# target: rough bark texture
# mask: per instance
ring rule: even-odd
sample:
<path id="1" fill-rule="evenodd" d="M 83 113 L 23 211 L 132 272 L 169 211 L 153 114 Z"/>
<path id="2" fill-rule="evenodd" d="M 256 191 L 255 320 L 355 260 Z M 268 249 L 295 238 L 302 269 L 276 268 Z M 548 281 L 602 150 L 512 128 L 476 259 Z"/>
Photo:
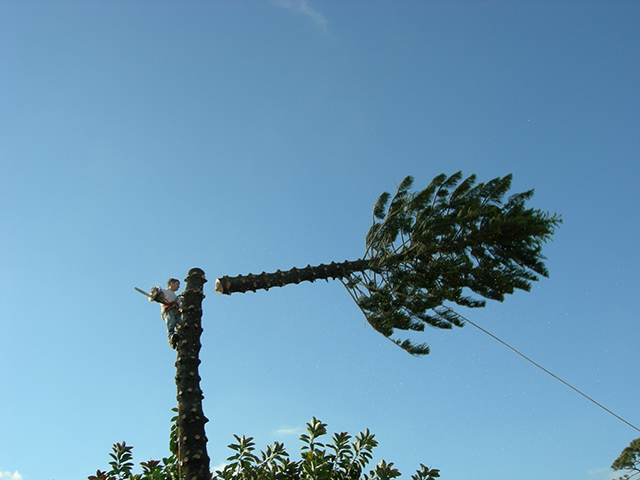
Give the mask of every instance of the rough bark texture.
<path id="1" fill-rule="evenodd" d="M 203 414 L 202 401 L 204 397 L 200 388 L 200 377 L 198 371 L 198 367 L 200 363 L 199 354 L 201 347 L 200 337 L 203 330 L 201 326 L 203 291 L 203 286 L 206 281 L 204 271 L 198 268 L 192 268 L 185 280 L 186 286 L 183 296 L 183 309 L 182 320 L 178 325 L 177 330 L 178 340 L 177 345 L 176 378 L 178 409 L 179 454 L 182 467 L 182 478 L 186 480 L 210 480 L 210 461 L 206 447 L 205 425 L 208 420 Z"/>
<path id="2" fill-rule="evenodd" d="M 222 294 L 241 293 L 263 289 L 267 290 L 273 287 L 282 287 L 289 284 L 297 284 L 304 281 L 314 282 L 315 280 L 322 279 L 326 280 L 346 277 L 352 273 L 370 270 L 373 264 L 372 260 L 361 260 L 345 261 L 340 263 L 322 264 L 315 266 L 308 266 L 301 269 L 293 268 L 284 272 L 279 270 L 273 273 L 250 274 L 233 277 L 225 276 L 215 280 L 215 291 Z"/>

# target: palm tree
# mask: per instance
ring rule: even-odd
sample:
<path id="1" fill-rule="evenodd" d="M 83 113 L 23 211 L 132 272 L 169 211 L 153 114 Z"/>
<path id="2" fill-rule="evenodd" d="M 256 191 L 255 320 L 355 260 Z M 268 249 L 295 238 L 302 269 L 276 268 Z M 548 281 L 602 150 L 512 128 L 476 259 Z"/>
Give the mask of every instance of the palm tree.
<path id="1" fill-rule="evenodd" d="M 548 276 L 541 250 L 562 220 L 559 215 L 525 207 L 525 202 L 533 196 L 533 190 L 513 195 L 503 202 L 503 198 L 511 185 L 512 175 L 477 184 L 474 174 L 463 181 L 459 172 L 451 176 L 439 175 L 422 191 L 412 193 L 413 177 L 405 177 L 393 198 L 386 191 L 379 198 L 373 209 L 373 224 L 366 236 L 366 251 L 361 259 L 298 269 L 215 279 L 215 291 L 222 294 L 241 293 L 320 279 L 337 279 L 342 282 L 373 328 L 411 354 L 424 355 L 429 353 L 428 345 L 392 338 L 395 330 L 423 331 L 426 325 L 447 329 L 464 325 L 463 319 L 448 304 L 474 308 L 483 307 L 488 299 L 501 301 L 517 289 L 528 291 L 539 275 Z M 183 318 L 178 327 L 176 382 L 178 393 L 178 456 L 182 470 L 179 477 L 191 480 L 208 480 L 210 476 L 205 431 L 206 418 L 203 413 L 198 371 L 200 347 L 203 286 L 206 281 L 204 270 L 195 267 L 189 271 L 183 296 Z"/>
<path id="2" fill-rule="evenodd" d="M 464 326 L 464 319 L 447 304 L 476 308 L 485 306 L 487 299 L 503 301 L 506 294 L 512 294 L 517 289 L 528 291 L 539 276 L 549 276 L 543 261 L 542 247 L 562 221 L 559 215 L 525 207 L 525 202 L 533 196 L 533 190 L 511 195 L 504 203 L 503 198 L 511 186 L 512 175 L 477 184 L 475 174 L 462 181 L 462 172 L 449 176 L 439 175 L 422 191 L 410 192 L 414 179 L 409 176 L 401 182 L 393 199 L 387 191 L 380 196 L 373 209 L 373 224 L 366 236 L 366 251 L 361 259 L 268 273 L 221 277 L 215 281 L 215 291 L 222 294 L 241 293 L 320 279 L 337 279 L 342 282 L 373 328 L 411 354 L 424 355 L 429 353 L 429 345 L 393 338 L 395 330 L 423 331 L 426 325 L 447 329 Z"/>

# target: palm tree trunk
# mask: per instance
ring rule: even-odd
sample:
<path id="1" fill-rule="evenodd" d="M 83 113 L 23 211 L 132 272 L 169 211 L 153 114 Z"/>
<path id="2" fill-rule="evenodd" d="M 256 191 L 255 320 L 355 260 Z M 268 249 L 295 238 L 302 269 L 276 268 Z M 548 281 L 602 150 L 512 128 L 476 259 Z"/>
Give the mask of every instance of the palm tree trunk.
<path id="1" fill-rule="evenodd" d="M 283 272 L 279 270 L 273 273 L 250 274 L 233 277 L 225 276 L 215 280 L 215 291 L 220 294 L 243 293 L 262 289 L 267 290 L 273 287 L 282 287 L 286 285 L 306 281 L 313 282 L 320 279 L 328 280 L 329 279 L 344 278 L 353 273 L 372 269 L 374 265 L 374 260 L 368 259 L 361 259 L 354 261 L 346 261 L 339 263 L 332 262 L 327 265 L 310 266 L 300 269 L 294 268 Z"/>
<path id="2" fill-rule="evenodd" d="M 200 337 L 203 330 L 201 326 L 203 291 L 203 286 L 206 281 L 204 271 L 198 268 L 192 268 L 185 279 L 186 286 L 183 296 L 182 319 L 177 328 L 178 341 L 177 345 L 176 378 L 178 409 L 178 433 L 179 457 L 182 467 L 182 478 L 190 480 L 210 480 L 210 460 L 206 450 L 207 439 L 205 435 L 205 425 L 208 420 L 203 414 L 202 401 L 204 397 L 200 388 L 200 380 L 198 369 L 200 363 L 199 354 L 201 347 Z"/>

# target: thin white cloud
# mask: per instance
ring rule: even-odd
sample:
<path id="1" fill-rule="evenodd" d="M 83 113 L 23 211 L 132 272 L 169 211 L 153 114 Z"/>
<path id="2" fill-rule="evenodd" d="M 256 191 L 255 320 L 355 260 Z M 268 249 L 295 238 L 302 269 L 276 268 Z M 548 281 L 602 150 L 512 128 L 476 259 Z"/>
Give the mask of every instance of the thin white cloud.
<path id="1" fill-rule="evenodd" d="M 313 8 L 307 0 L 270 0 L 271 3 L 279 7 L 291 10 L 299 14 L 309 18 L 321 29 L 325 32 L 327 31 L 327 27 L 328 21 L 323 14 Z"/>
<path id="2" fill-rule="evenodd" d="M 294 427 L 292 428 L 281 428 L 275 431 L 273 435 L 279 435 L 288 436 L 295 435 L 297 436 L 304 432 L 304 428 L 302 427 Z"/>
<path id="3" fill-rule="evenodd" d="M 227 464 L 226 462 L 223 462 L 215 466 L 211 467 L 211 471 L 214 472 L 218 471 L 222 471 Z"/>
<path id="4" fill-rule="evenodd" d="M 8 471 L 0 471 L 0 479 L 5 480 L 22 480 L 22 476 L 17 470 L 12 473 Z"/>

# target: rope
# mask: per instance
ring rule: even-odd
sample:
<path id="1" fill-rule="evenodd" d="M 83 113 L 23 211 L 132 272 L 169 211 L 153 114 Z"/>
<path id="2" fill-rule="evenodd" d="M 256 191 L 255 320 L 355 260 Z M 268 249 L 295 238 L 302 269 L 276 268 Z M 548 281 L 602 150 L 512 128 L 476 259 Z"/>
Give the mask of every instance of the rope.
<path id="1" fill-rule="evenodd" d="M 181 444 L 182 442 L 181 437 L 181 433 L 179 423 L 178 424 L 178 444 L 177 442 L 178 450 L 178 478 L 182 480 L 181 468 L 182 464 L 181 449 Z"/>
<path id="2" fill-rule="evenodd" d="M 607 408 L 576 388 L 571 385 L 554 374 L 529 358 L 494 335 L 465 317 L 453 311 L 447 307 L 446 308 L 451 312 L 456 314 L 468 323 L 499 342 L 538 368 L 549 375 L 573 390 L 605 411 L 637 431 L 640 432 L 640 429 Z"/>

